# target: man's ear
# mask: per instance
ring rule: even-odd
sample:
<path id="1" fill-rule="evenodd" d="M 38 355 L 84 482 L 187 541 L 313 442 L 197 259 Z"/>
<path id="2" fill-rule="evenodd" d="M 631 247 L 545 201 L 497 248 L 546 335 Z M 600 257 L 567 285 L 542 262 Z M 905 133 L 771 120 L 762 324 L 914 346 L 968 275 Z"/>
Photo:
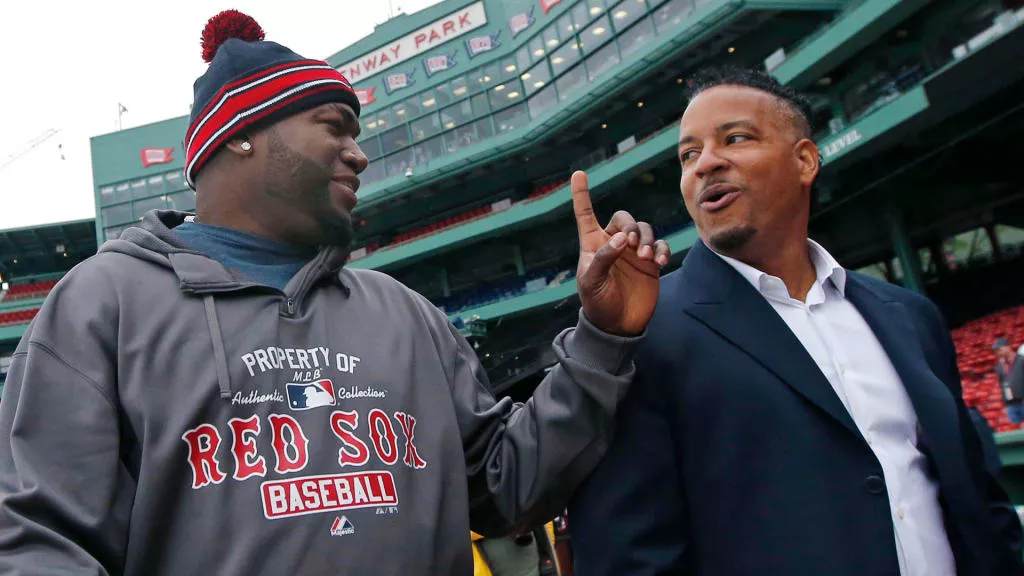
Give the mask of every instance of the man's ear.
<path id="1" fill-rule="evenodd" d="M 816 179 L 820 170 L 821 164 L 821 156 L 818 148 L 814 141 L 807 138 L 798 141 L 794 147 L 794 151 L 801 177 L 800 178 L 801 182 L 806 186 L 811 186 Z"/>
<path id="2" fill-rule="evenodd" d="M 248 135 L 240 135 L 239 137 L 228 141 L 225 146 L 229 150 L 233 153 L 239 156 L 249 156 L 253 155 L 254 147 L 251 140 Z"/>

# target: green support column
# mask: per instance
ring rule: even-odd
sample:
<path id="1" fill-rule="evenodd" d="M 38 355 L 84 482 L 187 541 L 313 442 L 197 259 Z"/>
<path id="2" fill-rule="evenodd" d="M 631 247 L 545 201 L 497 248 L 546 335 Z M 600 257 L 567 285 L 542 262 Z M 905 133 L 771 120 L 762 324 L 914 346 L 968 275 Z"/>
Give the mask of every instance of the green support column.
<path id="1" fill-rule="evenodd" d="M 885 218 L 896 256 L 900 262 L 903 273 L 903 279 L 904 287 L 919 293 L 924 294 L 924 285 L 920 260 L 916 251 L 912 245 L 901 213 L 892 207 L 888 207 L 885 213 Z"/>
<path id="2" fill-rule="evenodd" d="M 450 297 L 451 293 L 447 269 L 448 268 L 442 267 L 439 270 L 441 285 L 444 298 Z"/>
<path id="3" fill-rule="evenodd" d="M 1003 260 L 1003 252 L 996 225 L 990 223 L 985 226 L 985 230 L 988 236 L 993 252 L 994 257 L 997 262 Z"/>
<path id="4" fill-rule="evenodd" d="M 525 275 L 526 271 L 521 249 L 518 244 L 513 244 L 513 256 L 515 263 L 518 275 L 521 276 Z"/>

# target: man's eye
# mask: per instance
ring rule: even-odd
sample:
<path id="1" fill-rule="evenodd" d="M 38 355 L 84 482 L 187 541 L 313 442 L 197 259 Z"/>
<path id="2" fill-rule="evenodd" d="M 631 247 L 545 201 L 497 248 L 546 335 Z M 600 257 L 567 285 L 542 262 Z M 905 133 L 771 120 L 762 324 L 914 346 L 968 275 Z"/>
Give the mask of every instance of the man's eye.
<path id="1" fill-rule="evenodd" d="M 732 144 L 745 141 L 750 139 L 749 135 L 743 134 L 734 134 L 729 136 L 728 136 L 726 140 L 727 144 Z"/>
<path id="2" fill-rule="evenodd" d="M 697 157 L 698 153 L 696 150 L 688 150 L 683 152 L 680 156 L 680 160 L 684 163 Z"/>

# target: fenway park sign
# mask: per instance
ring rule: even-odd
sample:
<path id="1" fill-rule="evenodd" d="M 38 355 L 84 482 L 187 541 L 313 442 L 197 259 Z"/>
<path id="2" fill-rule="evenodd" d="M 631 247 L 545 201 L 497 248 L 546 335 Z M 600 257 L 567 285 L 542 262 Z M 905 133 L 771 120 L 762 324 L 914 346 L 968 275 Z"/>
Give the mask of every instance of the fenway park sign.
<path id="1" fill-rule="evenodd" d="M 437 20 L 400 38 L 337 67 L 340 72 L 353 84 L 364 80 L 420 55 L 480 27 L 486 25 L 487 21 L 483 1 L 475 3 Z"/>

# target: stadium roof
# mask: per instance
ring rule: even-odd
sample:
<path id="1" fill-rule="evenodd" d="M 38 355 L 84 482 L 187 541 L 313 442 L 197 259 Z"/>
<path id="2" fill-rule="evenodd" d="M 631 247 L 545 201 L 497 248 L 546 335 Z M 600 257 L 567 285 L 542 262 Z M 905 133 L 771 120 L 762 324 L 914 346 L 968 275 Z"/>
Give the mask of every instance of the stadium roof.
<path id="1" fill-rule="evenodd" d="M 5 230 L 0 230 L 0 274 L 6 280 L 65 272 L 78 263 L 94 254 L 97 249 L 94 218 L 73 221 Z"/>

